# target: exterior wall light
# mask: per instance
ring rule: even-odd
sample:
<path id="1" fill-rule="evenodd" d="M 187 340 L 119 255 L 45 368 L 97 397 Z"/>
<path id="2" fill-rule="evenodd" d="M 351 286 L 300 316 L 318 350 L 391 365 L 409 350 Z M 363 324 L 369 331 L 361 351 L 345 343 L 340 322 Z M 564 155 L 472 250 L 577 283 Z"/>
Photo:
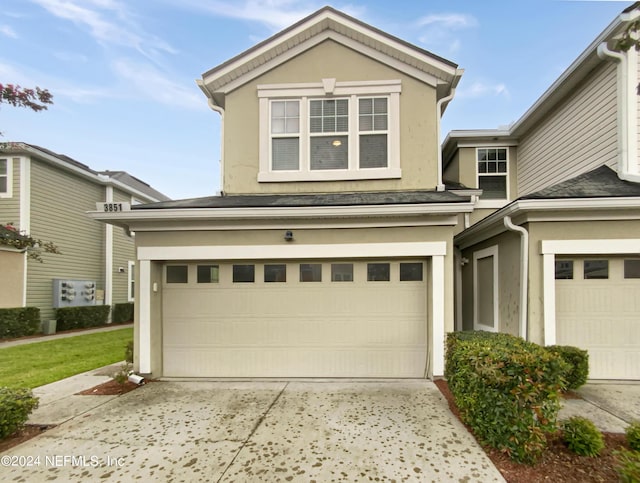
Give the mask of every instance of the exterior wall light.
<path id="1" fill-rule="evenodd" d="M 288 229 L 285 233 L 284 237 L 285 241 L 289 242 L 294 240 L 293 232 L 289 230 Z"/>

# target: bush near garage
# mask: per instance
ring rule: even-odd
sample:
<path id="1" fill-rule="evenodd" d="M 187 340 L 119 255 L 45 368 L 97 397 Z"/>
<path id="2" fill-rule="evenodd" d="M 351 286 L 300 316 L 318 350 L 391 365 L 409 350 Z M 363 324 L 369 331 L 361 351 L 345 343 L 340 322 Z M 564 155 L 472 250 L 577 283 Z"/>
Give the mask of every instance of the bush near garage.
<path id="1" fill-rule="evenodd" d="M 618 474 L 620 483 L 636 483 L 640 481 L 640 452 L 623 449 L 615 453 L 617 460 L 616 470 Z"/>
<path id="2" fill-rule="evenodd" d="M 628 427 L 625 430 L 626 439 L 628 444 L 631 449 L 640 452 L 640 421 L 632 421 Z"/>
<path id="3" fill-rule="evenodd" d="M 573 390 L 577 389 L 586 383 L 589 371 L 588 358 L 588 352 L 579 348 L 571 346 L 565 346 L 555 345 L 553 346 L 547 346 L 546 349 L 558 355 L 569 365 L 569 369 L 565 375 L 565 390 Z"/>
<path id="4" fill-rule="evenodd" d="M 507 334 L 476 331 L 448 333 L 446 347 L 445 375 L 463 420 L 481 441 L 504 452 L 517 462 L 532 464 L 536 462 L 546 447 L 547 442 L 546 435 L 557 430 L 557 416 L 560 406 L 559 397 L 564 382 L 563 377 L 569 368 L 562 358 L 540 346 Z"/>
<path id="5" fill-rule="evenodd" d="M 581 456 L 587 456 L 591 457 L 598 456 L 605 446 L 602 434 L 589 419 L 578 416 L 575 416 L 562 423 L 561 427 L 563 440 L 569 449 L 573 452 Z"/>
<path id="6" fill-rule="evenodd" d="M 57 331 L 95 327 L 106 325 L 110 311 L 110 305 L 97 305 L 95 306 L 65 307 L 56 309 Z"/>
<path id="7" fill-rule="evenodd" d="M 27 307 L 23 308 L 4 308 L 0 309 L 0 339 L 7 338 L 14 338 L 36 334 L 40 328 L 40 309 L 36 307 Z"/>
<path id="8" fill-rule="evenodd" d="M 13 389 L 6 387 L 0 387 L 0 441 L 9 436 L 22 427 L 27 420 L 29 415 L 38 405 L 38 398 L 34 397 L 31 391 L 25 388 Z"/>
<path id="9" fill-rule="evenodd" d="M 114 304 L 112 316 L 112 323 L 119 323 L 132 322 L 134 318 L 134 302 L 128 302 L 126 303 L 118 303 Z"/>

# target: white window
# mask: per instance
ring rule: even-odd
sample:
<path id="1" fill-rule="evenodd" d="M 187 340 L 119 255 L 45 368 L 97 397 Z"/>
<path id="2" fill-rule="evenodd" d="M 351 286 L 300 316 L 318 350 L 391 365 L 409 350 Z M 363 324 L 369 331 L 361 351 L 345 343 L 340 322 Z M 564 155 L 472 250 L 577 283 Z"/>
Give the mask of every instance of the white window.
<path id="1" fill-rule="evenodd" d="M 12 197 L 12 160 L 7 158 L 0 158 L 0 198 L 8 198 Z"/>
<path id="2" fill-rule="evenodd" d="M 477 165 L 478 187 L 484 191 L 480 199 L 487 200 L 504 200 L 508 199 L 508 148 L 492 148 L 477 148 Z"/>
<path id="3" fill-rule="evenodd" d="M 400 81 L 346 82 L 337 82 L 333 79 L 324 79 L 322 83 L 291 85 L 265 85 L 257 87 L 260 100 L 260 172 L 257 180 L 264 182 L 320 180 L 400 178 L 401 174 L 399 144 L 399 97 L 401 88 Z"/>
<path id="4" fill-rule="evenodd" d="M 128 261 L 128 298 L 127 296 L 129 302 L 133 302 L 135 297 L 135 263 L 132 261 Z"/>
<path id="5" fill-rule="evenodd" d="M 498 331 L 499 303 L 499 295 L 498 246 L 493 246 L 488 248 L 478 251 L 473 254 L 474 286 L 474 330 Z"/>

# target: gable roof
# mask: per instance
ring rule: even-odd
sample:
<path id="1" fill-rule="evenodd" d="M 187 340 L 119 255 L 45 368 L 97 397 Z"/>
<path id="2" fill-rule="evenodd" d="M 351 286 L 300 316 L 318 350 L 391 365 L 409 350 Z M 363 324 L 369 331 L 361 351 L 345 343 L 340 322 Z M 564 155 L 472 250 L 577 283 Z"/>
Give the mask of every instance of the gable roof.
<path id="1" fill-rule="evenodd" d="M 589 198 L 640 197 L 640 184 L 622 180 L 618 176 L 616 172 L 607 166 L 603 165 L 593 170 L 527 195 L 520 198 L 521 200 L 548 199 Z"/>
<path id="2" fill-rule="evenodd" d="M 289 27 L 203 74 L 201 79 L 196 81 L 205 94 L 215 105 L 224 107 L 224 98 L 227 93 L 310 48 L 327 39 L 331 39 L 346 46 L 357 49 L 360 53 L 382 61 L 407 74 L 429 83 L 437 88 L 438 98 L 446 97 L 459 81 L 463 72 L 454 63 L 382 31 L 333 8 L 326 6 Z"/>
<path id="3" fill-rule="evenodd" d="M 142 198 L 145 202 L 152 201 L 163 201 L 170 200 L 169 197 L 151 187 L 150 185 L 132 176 L 124 171 L 116 171 L 112 172 L 108 171 L 101 172 L 93 170 L 88 166 L 68 156 L 56 153 L 48 149 L 39 146 L 21 142 L 9 142 L 3 144 L 0 153 L 26 153 L 48 163 L 56 166 L 64 170 L 72 172 L 101 185 L 111 185 L 132 195 Z"/>

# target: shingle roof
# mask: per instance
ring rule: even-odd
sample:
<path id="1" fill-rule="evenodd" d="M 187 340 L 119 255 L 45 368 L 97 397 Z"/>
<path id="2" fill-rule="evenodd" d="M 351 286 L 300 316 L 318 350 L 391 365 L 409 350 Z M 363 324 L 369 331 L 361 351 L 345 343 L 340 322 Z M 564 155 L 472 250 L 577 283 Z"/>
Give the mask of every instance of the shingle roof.
<path id="1" fill-rule="evenodd" d="M 624 197 L 629 197 L 640 196 L 640 184 L 623 180 L 619 178 L 616 172 L 607 166 L 603 165 L 593 170 L 570 179 L 548 187 L 541 190 L 522 197 L 519 199 L 553 199 L 576 198 Z"/>
<path id="2" fill-rule="evenodd" d="M 205 208 L 247 208 L 270 207 L 307 207 L 376 205 L 415 204 L 453 203 L 469 202 L 471 198 L 459 196 L 449 192 L 423 191 L 395 191 L 391 192 L 361 192 L 310 194 L 260 195 L 237 195 L 217 196 L 151 203 L 133 206 L 132 209 L 182 209 Z"/>
<path id="3" fill-rule="evenodd" d="M 100 174 L 105 175 L 139 191 L 155 199 L 162 201 L 169 201 L 171 198 L 158 191 L 145 182 L 131 175 L 125 171 L 108 171 L 100 171 Z"/>

